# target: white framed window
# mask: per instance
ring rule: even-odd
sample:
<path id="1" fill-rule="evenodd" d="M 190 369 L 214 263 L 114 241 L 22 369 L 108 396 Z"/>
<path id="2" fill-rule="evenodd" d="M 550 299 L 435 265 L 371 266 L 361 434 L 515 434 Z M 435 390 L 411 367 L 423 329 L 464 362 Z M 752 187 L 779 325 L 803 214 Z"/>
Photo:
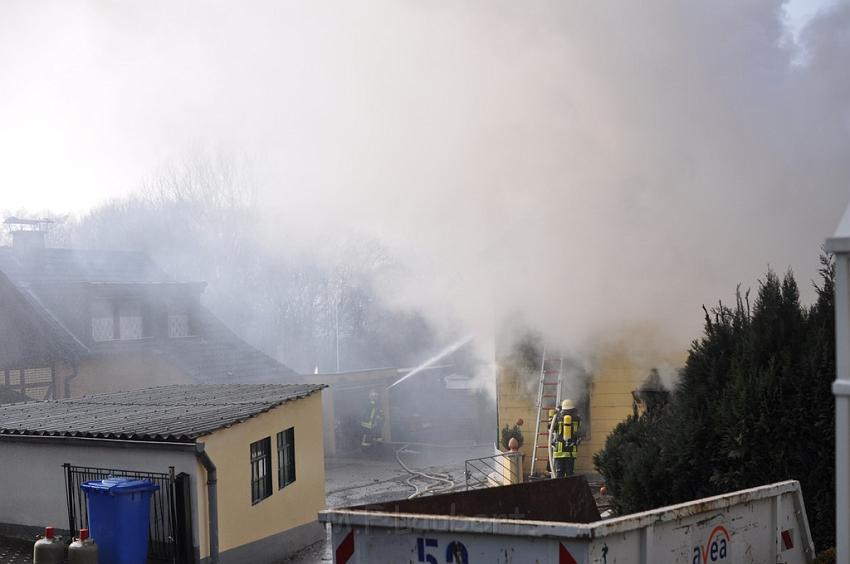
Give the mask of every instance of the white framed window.
<path id="1" fill-rule="evenodd" d="M 187 305 L 183 300 L 175 299 L 168 303 L 168 315 L 167 319 L 168 325 L 168 338 L 177 338 L 192 336 L 192 329 L 190 325 L 189 309 Z"/>
<path id="2" fill-rule="evenodd" d="M 92 335 L 92 339 L 97 342 L 113 340 L 115 336 L 114 311 L 112 302 L 107 300 L 96 300 L 91 303 Z"/>
<path id="3" fill-rule="evenodd" d="M 140 302 L 134 301 L 128 301 L 119 303 L 118 313 L 119 321 L 119 338 L 122 340 L 133 340 L 142 339 L 144 335 L 143 319 L 142 314 L 142 306 Z"/>
<path id="4" fill-rule="evenodd" d="M 168 337 L 173 338 L 185 337 L 189 336 L 189 324 L 188 315 L 184 313 L 185 314 L 169 314 L 168 319 Z"/>
<path id="5" fill-rule="evenodd" d="M 6 385 L 20 385 L 22 381 L 21 376 L 22 378 L 22 371 L 17 369 L 7 371 L 7 380 Z"/>

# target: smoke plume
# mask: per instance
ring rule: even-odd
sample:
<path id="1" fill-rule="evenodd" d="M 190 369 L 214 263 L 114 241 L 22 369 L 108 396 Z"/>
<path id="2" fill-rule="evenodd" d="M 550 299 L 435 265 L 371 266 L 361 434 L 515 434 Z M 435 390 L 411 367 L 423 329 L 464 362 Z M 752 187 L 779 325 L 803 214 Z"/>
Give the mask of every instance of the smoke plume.
<path id="1" fill-rule="evenodd" d="M 143 167 L 197 141 L 231 145 L 254 155 L 260 171 L 264 234 L 269 243 L 344 260 L 352 241 L 377 239 L 399 266 L 374 273 L 386 301 L 399 308 L 421 309 L 445 329 L 486 338 L 515 315 L 563 346 L 578 349 L 638 328 L 663 346 L 681 347 L 698 334 L 702 305 L 730 295 L 738 282 L 751 286 L 768 265 L 780 270 L 792 266 L 803 281 L 815 276 L 819 246 L 837 222 L 850 195 L 850 4 L 843 2 L 814 18 L 796 37 L 789 34 L 782 3 L 774 0 L 655 1 L 625 3 L 504 1 L 443 2 L 177 3 L 45 5 L 43 14 L 7 7 L 6 27 L 33 31 L 20 46 L 26 53 L 53 32 L 47 50 L 36 52 L 65 79 L 54 83 L 26 75 L 27 86 L 61 87 L 66 94 L 64 123 L 77 127 L 73 155 L 110 142 L 107 158 L 139 178 Z M 40 107 L 37 99 L 16 101 L 18 113 Z M 57 28 L 72 9 L 74 24 Z"/>
<path id="2" fill-rule="evenodd" d="M 820 244 L 834 226 L 848 197 L 850 110 L 850 7 L 847 2 L 812 22 L 795 42 L 784 25 L 781 5 L 772 1 L 711 3 L 653 2 L 611 7 L 603 3 L 471 3 L 385 4 L 377 13 L 356 9 L 333 18 L 340 25 L 307 34 L 322 65 L 292 76 L 296 93 L 324 91 L 299 118 L 320 131 L 279 148 L 270 191 L 287 223 L 302 229 L 300 217 L 314 220 L 302 243 L 345 240 L 352 231 L 374 234 L 408 267 L 383 278 L 385 293 L 396 305 L 425 308 L 437 320 L 461 318 L 473 332 L 485 333 L 515 313 L 559 343 L 578 348 L 647 327 L 652 341 L 682 346 L 698 334 L 702 305 L 731 295 L 737 282 L 750 286 L 767 267 L 796 269 L 804 280 L 814 276 Z"/>

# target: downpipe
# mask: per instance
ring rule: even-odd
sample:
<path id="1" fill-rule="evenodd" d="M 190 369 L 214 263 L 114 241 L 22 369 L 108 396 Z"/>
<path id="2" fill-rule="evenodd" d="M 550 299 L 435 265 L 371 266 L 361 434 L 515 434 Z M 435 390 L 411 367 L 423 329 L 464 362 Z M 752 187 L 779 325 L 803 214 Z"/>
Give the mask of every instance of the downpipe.
<path id="1" fill-rule="evenodd" d="M 78 377 L 78 365 L 75 361 L 72 367 L 72 374 L 68 378 L 64 379 L 63 388 L 64 398 L 71 398 L 71 381 Z"/>
<path id="2" fill-rule="evenodd" d="M 205 446 L 202 442 L 195 445 L 196 457 L 203 466 L 207 474 L 207 493 L 208 501 L 209 521 L 208 525 L 209 533 L 210 564 L 219 564 L 219 558 L 218 509 L 217 506 L 217 468 L 205 450 Z"/>

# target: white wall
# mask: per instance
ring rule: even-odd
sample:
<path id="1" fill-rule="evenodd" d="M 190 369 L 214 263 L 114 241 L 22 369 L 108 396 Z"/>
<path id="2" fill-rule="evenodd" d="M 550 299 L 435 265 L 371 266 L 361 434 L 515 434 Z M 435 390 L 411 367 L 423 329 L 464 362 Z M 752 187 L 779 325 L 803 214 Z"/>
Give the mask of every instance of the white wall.
<path id="1" fill-rule="evenodd" d="M 51 525 L 64 529 L 68 528 L 65 475 L 62 465 L 67 462 L 73 465 L 153 472 L 167 473 L 169 466 L 174 466 L 176 473 L 184 472 L 190 475 L 193 483 L 197 485 L 198 475 L 196 459 L 192 451 L 108 447 L 54 443 L 52 439 L 46 439 L 42 442 L 13 442 L 0 439 L 0 523 L 41 527 Z M 197 540 L 197 502 L 193 499 L 193 535 Z"/>

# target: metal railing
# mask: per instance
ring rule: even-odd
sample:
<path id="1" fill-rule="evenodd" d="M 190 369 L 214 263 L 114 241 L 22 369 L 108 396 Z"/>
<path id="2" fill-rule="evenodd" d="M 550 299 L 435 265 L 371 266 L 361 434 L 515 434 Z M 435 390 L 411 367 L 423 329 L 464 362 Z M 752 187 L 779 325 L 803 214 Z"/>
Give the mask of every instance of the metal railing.
<path id="1" fill-rule="evenodd" d="M 522 482 L 522 453 L 504 453 L 491 456 L 467 460 L 465 466 L 466 490 L 479 489 L 514 484 Z"/>
<path id="2" fill-rule="evenodd" d="M 178 481 L 173 467 L 169 467 L 169 473 L 158 473 L 127 470 L 75 466 L 65 463 L 67 504 L 70 531 L 74 534 L 82 528 L 89 528 L 87 499 L 80 486 L 87 481 L 104 479 L 117 476 L 148 480 L 153 482 L 160 487 L 151 497 L 151 509 L 149 524 L 149 543 L 148 556 L 150 560 L 178 563 L 184 562 L 177 541 L 177 532 L 184 529 L 178 521 L 176 485 Z"/>

